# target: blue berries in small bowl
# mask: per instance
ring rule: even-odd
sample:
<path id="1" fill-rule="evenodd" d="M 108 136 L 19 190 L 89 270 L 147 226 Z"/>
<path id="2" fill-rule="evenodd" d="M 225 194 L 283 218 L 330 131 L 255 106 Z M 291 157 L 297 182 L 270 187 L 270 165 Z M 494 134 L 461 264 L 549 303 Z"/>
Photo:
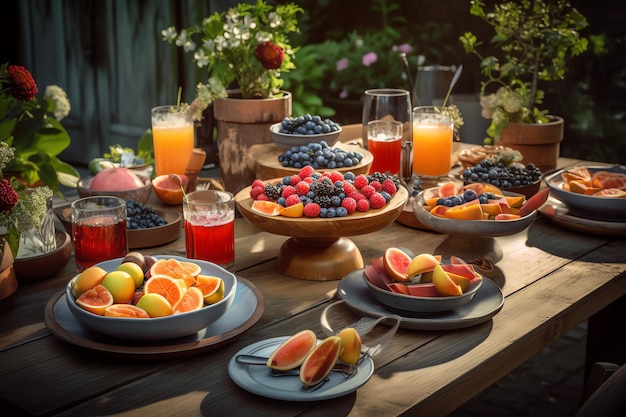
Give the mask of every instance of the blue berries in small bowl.
<path id="1" fill-rule="evenodd" d="M 269 128 L 274 142 L 278 147 L 285 150 L 290 149 L 295 146 L 306 146 L 311 143 L 319 143 L 323 141 L 329 146 L 333 146 L 336 142 L 342 129 L 339 125 L 329 119 L 322 119 L 320 116 L 307 114 L 303 116 L 293 117 L 286 117 L 279 123 L 274 124 Z"/>

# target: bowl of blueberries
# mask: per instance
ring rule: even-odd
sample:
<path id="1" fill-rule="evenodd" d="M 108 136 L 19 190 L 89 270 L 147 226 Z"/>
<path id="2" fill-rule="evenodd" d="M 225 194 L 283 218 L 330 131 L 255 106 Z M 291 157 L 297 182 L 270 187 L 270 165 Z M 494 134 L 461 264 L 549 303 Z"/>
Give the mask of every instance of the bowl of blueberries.
<path id="1" fill-rule="evenodd" d="M 465 184 L 474 183 L 474 182 L 491 184 L 497 187 L 501 190 L 523 195 L 528 199 L 538 192 L 542 179 L 542 172 L 532 163 L 524 165 L 520 163 L 514 163 L 510 165 L 495 162 L 489 159 L 485 159 L 476 165 L 467 168 L 463 171 L 462 178 Z"/>
<path id="2" fill-rule="evenodd" d="M 311 143 L 319 143 L 324 142 L 329 146 L 333 146 L 337 141 L 342 129 L 339 125 L 329 119 L 322 119 L 320 116 L 307 114 L 303 116 L 293 117 L 285 117 L 281 122 L 273 124 L 270 128 L 271 135 L 274 142 L 279 148 L 286 150 L 293 148 L 295 146 L 305 146 Z"/>

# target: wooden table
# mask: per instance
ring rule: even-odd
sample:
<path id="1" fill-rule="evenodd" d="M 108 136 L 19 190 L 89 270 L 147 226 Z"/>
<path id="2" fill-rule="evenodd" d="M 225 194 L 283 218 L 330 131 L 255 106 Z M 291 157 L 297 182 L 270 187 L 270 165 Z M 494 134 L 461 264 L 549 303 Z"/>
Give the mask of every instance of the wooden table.
<path id="1" fill-rule="evenodd" d="M 375 358 L 375 372 L 371 379 L 356 392 L 331 400 L 316 402 L 291 402 L 266 399 L 239 388 L 228 376 L 227 363 L 237 351 L 260 340 L 289 335 L 309 327 L 321 337 L 320 313 L 336 296 L 337 281 L 307 281 L 281 276 L 274 267 L 278 250 L 287 237 L 254 230 L 239 217 L 236 226 L 236 273 L 255 285 L 265 296 L 265 312 L 256 325 L 227 345 L 201 354 L 163 360 L 146 360 L 110 356 L 61 341 L 47 330 L 44 321 L 44 309 L 49 300 L 60 292 L 73 274 L 73 258 L 63 272 L 47 280 L 21 285 L 15 295 L 0 302 L 0 407 L 5 415 L 134 415 L 161 416 L 240 415 L 244 416 L 297 415 L 317 416 L 340 415 L 445 415 L 459 407 L 581 322 L 608 308 L 620 307 L 622 314 L 626 289 L 626 239 L 589 235 L 562 229 L 540 216 L 527 230 L 516 235 L 496 239 L 503 249 L 504 256 L 490 276 L 506 296 L 503 307 L 491 320 L 469 328 L 443 331 L 424 331 L 400 329 L 385 350 Z M 416 253 L 433 251 L 446 235 L 417 230 L 394 223 L 382 231 L 352 237 L 366 260 L 380 256 L 388 246 L 405 246 Z M 141 251 L 152 254 L 179 255 L 184 254 L 184 242 L 182 238 L 165 246 Z M 590 342 L 600 345 L 612 334 L 596 334 L 590 319 Z M 624 324 L 609 316 L 603 324 L 620 332 Z M 560 166 L 575 165 L 580 161 L 560 159 Z M 340 313 L 351 319 L 357 319 L 349 310 L 341 307 Z M 587 357 L 591 360 L 605 359 L 601 357 Z"/>

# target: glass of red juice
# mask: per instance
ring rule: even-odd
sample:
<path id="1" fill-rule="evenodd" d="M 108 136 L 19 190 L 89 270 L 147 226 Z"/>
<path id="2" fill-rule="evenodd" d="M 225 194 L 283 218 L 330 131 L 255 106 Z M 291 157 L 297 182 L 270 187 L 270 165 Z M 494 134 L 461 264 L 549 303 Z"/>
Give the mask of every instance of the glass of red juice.
<path id="1" fill-rule="evenodd" d="M 100 262 L 112 259 L 124 257 L 127 253 L 126 218 L 126 206 L 125 201 L 119 198 L 110 196 L 95 196 L 75 200 L 72 204 L 72 228 L 75 252 L 75 259 L 78 273 Z"/>
<path id="2" fill-rule="evenodd" d="M 183 199 L 183 210 L 185 226 L 185 234 L 186 254 L 187 258 L 203 260 L 214 263 L 226 269 L 231 269 L 234 264 L 234 234 L 235 202 L 233 194 L 227 191 L 209 190 L 199 190 L 187 194 Z"/>
<path id="3" fill-rule="evenodd" d="M 379 172 L 394 175 L 400 173 L 402 147 L 403 127 L 401 122 L 393 120 L 376 120 L 368 122 L 367 132 L 368 150 L 373 154 L 373 161 L 369 172 Z"/>

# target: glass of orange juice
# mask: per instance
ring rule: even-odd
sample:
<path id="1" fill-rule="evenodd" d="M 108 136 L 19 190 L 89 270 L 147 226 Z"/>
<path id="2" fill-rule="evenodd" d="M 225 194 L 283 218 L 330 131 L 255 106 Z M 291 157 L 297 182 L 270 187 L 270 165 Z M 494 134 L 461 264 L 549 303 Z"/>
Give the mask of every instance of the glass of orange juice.
<path id="1" fill-rule="evenodd" d="M 412 172 L 418 183 L 418 188 L 427 188 L 426 184 L 437 184 L 440 177 L 448 175 L 451 167 L 451 156 L 453 140 L 453 124 L 449 117 L 443 115 L 438 107 L 432 106 L 421 106 L 413 108 L 413 153 Z"/>
<path id="2" fill-rule="evenodd" d="M 194 148 L 194 126 L 192 115 L 185 112 L 181 112 L 175 111 L 176 107 L 171 105 L 154 107 L 151 112 L 154 156 L 155 161 L 156 175 L 177 174 L 185 174 L 186 168 Z"/>

